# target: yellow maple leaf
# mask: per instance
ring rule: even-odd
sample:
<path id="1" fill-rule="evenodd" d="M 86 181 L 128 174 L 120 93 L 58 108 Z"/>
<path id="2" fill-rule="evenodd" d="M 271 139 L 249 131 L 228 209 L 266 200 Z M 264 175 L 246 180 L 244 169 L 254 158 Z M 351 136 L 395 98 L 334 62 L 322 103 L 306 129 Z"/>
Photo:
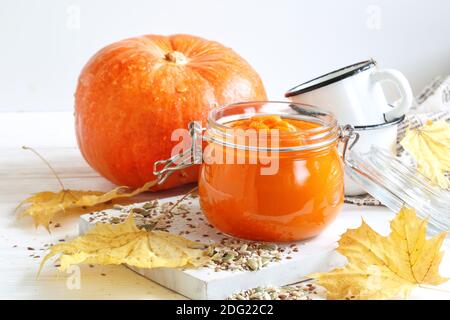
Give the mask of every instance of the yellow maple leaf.
<path id="1" fill-rule="evenodd" d="M 450 188 L 450 181 L 445 175 L 446 172 L 450 172 L 450 124 L 445 121 L 429 122 L 421 127 L 407 131 L 405 137 L 402 139 L 401 144 L 407 152 L 411 154 L 416 161 L 418 170 L 435 184 L 443 188 Z"/>
<path id="2" fill-rule="evenodd" d="M 316 273 L 311 275 L 319 285 L 327 289 L 327 299 L 387 299 L 397 297 L 407 298 L 412 289 L 421 284 L 438 285 L 448 280 L 440 276 L 438 270 L 443 254 L 439 249 L 447 233 L 442 233 L 436 237 L 426 240 L 426 231 L 427 221 L 419 219 L 413 209 L 403 208 L 391 223 L 391 234 L 386 237 L 381 236 L 368 226 L 364 221 L 359 228 L 347 230 L 341 237 L 337 251 L 346 257 L 348 261 L 347 266 L 324 273 Z"/>
<path id="3" fill-rule="evenodd" d="M 50 248 L 50 253 L 46 255 L 42 261 L 39 272 L 48 259 L 59 254 L 60 269 L 64 271 L 73 264 L 95 264 L 99 265 L 118 264 L 125 264 L 141 268 L 174 267 L 198 267 L 207 262 L 208 258 L 205 251 L 205 245 L 162 231 L 147 231 L 136 226 L 134 220 L 134 215 L 130 214 L 126 221 L 120 224 L 112 224 L 98 223 L 85 234 L 69 242 L 58 244 Z"/>
<path id="4" fill-rule="evenodd" d="M 133 197 L 138 194 L 148 190 L 156 184 L 156 180 L 145 183 L 142 187 L 130 192 L 123 192 L 128 187 L 118 187 L 108 192 L 73 190 L 64 189 L 59 192 L 39 192 L 28 198 L 19 204 L 18 208 L 27 203 L 30 204 L 21 214 L 21 216 L 31 216 L 37 226 L 42 225 L 48 229 L 50 221 L 58 214 L 63 212 L 70 213 L 84 213 L 90 211 L 94 211 L 99 209 L 98 205 L 103 205 L 102 209 L 106 208 L 106 203 L 116 199 Z"/>

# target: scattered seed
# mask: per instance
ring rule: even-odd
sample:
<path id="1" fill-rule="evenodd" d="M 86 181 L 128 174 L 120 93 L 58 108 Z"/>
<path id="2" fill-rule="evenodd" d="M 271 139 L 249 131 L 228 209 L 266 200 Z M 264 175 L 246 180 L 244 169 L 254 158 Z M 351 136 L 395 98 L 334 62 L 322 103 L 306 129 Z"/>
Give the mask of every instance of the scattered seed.
<path id="1" fill-rule="evenodd" d="M 230 262 L 234 257 L 234 255 L 230 252 L 228 253 L 223 257 L 222 261 L 226 263 Z"/>
<path id="2" fill-rule="evenodd" d="M 273 250 L 277 250 L 278 248 L 279 247 L 275 244 L 264 244 L 260 246 L 261 249 L 273 251 Z"/>
<path id="3" fill-rule="evenodd" d="M 140 213 L 143 217 L 147 217 L 151 216 L 151 212 L 149 211 L 144 211 Z"/>
<path id="4" fill-rule="evenodd" d="M 322 293 L 310 292 L 309 287 L 302 283 L 281 287 L 275 287 L 271 286 L 265 287 L 259 287 L 250 289 L 235 293 L 227 298 L 230 300 L 311 300 L 314 298 L 323 298 Z"/>
<path id="5" fill-rule="evenodd" d="M 118 217 L 112 217 L 110 221 L 112 222 L 110 223 L 117 224 L 118 224 L 122 222 L 122 220 Z"/>
<path id="6" fill-rule="evenodd" d="M 158 205 L 158 201 L 156 200 L 152 200 L 154 201 L 146 202 L 143 206 L 143 208 L 147 210 L 156 208 Z"/>
<path id="7" fill-rule="evenodd" d="M 251 270 L 255 271 L 255 270 L 259 269 L 258 261 L 255 259 L 250 259 L 247 261 L 247 265 Z"/>

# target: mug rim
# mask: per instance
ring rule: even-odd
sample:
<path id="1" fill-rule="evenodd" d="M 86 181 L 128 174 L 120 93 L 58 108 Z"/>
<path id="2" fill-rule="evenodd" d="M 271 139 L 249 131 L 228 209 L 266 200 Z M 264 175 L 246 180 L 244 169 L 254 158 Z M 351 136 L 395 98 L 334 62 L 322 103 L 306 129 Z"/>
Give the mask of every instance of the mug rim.
<path id="1" fill-rule="evenodd" d="M 376 62 L 373 58 L 353 64 L 352 64 L 330 72 L 317 77 L 306 82 L 300 84 L 288 90 L 285 94 L 286 98 L 309 92 L 322 87 L 326 86 L 344 79 L 369 69 L 376 66 Z M 330 78 L 324 81 L 316 81 L 329 76 L 336 73 L 337 75 Z M 350 70 L 341 74 L 340 73 L 348 68 Z M 307 85 L 313 82 L 316 82 L 318 82 L 312 85 Z"/>
<path id="2" fill-rule="evenodd" d="M 406 115 L 402 115 L 401 117 L 391 120 L 391 121 L 378 124 L 368 125 L 353 126 L 354 130 L 357 131 L 375 130 L 378 129 L 389 127 L 396 125 L 402 122 L 406 117 Z"/>

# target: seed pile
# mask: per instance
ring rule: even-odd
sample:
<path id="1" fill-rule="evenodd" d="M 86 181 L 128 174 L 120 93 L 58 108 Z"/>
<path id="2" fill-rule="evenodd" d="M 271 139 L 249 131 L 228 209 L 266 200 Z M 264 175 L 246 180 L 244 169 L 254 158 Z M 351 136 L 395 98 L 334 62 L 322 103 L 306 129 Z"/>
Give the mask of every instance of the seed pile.
<path id="1" fill-rule="evenodd" d="M 169 209 L 175 204 L 171 202 L 167 202 L 160 205 L 157 199 L 145 203 L 139 207 L 126 207 L 119 205 L 114 205 L 113 209 L 119 211 L 119 215 L 112 215 L 105 211 L 96 212 L 90 213 L 89 222 L 94 223 L 101 222 L 103 223 L 118 224 L 122 223 L 126 220 L 130 213 L 134 213 L 137 226 L 145 229 L 149 231 L 152 230 L 162 230 L 166 231 L 171 225 L 171 219 L 173 218 L 173 214 L 168 214 Z"/>
<path id="2" fill-rule="evenodd" d="M 105 211 L 90 213 L 89 222 L 94 223 L 99 222 L 117 224 L 124 222 L 130 213 L 134 213 L 137 226 L 148 230 L 162 230 L 188 237 L 192 240 L 203 243 L 210 242 L 207 252 L 211 259 L 207 266 L 216 272 L 223 271 L 256 271 L 270 264 L 285 259 L 292 259 L 291 253 L 299 252 L 296 244 L 280 247 L 272 243 L 251 242 L 228 237 L 214 228 L 212 225 L 208 224 L 202 213 L 193 206 L 193 200 L 197 198 L 194 193 L 183 197 L 182 201 L 172 202 L 161 202 L 154 200 L 145 203 L 132 206 L 124 206 L 116 205 L 112 208 L 118 211 L 115 215 Z M 202 228 L 202 233 L 197 229 Z"/>
<path id="3" fill-rule="evenodd" d="M 236 293 L 230 296 L 227 300 L 304 300 L 323 299 L 324 293 L 322 289 L 320 289 L 311 283 L 301 283 L 282 287 L 276 287 L 272 286 L 266 287 L 259 287 L 246 290 Z"/>
<path id="4" fill-rule="evenodd" d="M 208 253 L 211 259 L 208 265 L 216 271 L 225 270 L 233 271 L 238 270 L 242 271 L 244 270 L 255 271 L 267 266 L 270 262 L 279 261 L 283 258 L 283 249 L 274 244 L 258 243 L 254 242 L 248 243 L 235 239 L 231 239 L 223 239 L 219 245 L 210 246 Z"/>

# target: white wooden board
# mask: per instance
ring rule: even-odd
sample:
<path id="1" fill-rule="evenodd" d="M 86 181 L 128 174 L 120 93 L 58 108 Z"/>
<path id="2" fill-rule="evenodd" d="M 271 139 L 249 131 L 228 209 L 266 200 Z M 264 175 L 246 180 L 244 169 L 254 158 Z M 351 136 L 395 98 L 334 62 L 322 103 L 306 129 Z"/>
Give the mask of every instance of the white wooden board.
<path id="1" fill-rule="evenodd" d="M 152 280 L 191 299 L 223 299 L 238 291 L 260 286 L 274 285 L 278 286 L 296 283 L 312 272 L 324 271 L 343 263 L 343 258 L 334 253 L 336 235 L 331 232 L 326 232 L 320 236 L 308 241 L 293 243 L 277 243 L 278 248 L 285 250 L 280 261 L 274 261 L 256 271 L 232 271 L 216 270 L 212 267 L 204 267 L 197 269 L 182 269 L 164 268 L 148 269 L 130 268 L 147 278 Z M 189 199 L 188 212 L 183 215 L 175 215 L 171 220 L 171 225 L 167 230 L 172 233 L 182 235 L 188 239 L 204 243 L 219 243 L 222 239 L 232 239 L 222 234 L 216 229 L 207 223 L 206 219 L 201 212 L 197 199 Z M 120 211 L 112 209 L 97 213 L 82 216 L 80 222 L 80 232 L 84 233 L 94 224 L 101 221 L 110 221 L 110 217 L 118 217 L 128 210 Z M 172 197 L 160 200 L 160 204 L 166 202 L 175 202 L 180 197 Z M 143 203 L 129 206 L 125 208 L 141 207 Z M 138 225 L 145 222 L 136 221 Z"/>

